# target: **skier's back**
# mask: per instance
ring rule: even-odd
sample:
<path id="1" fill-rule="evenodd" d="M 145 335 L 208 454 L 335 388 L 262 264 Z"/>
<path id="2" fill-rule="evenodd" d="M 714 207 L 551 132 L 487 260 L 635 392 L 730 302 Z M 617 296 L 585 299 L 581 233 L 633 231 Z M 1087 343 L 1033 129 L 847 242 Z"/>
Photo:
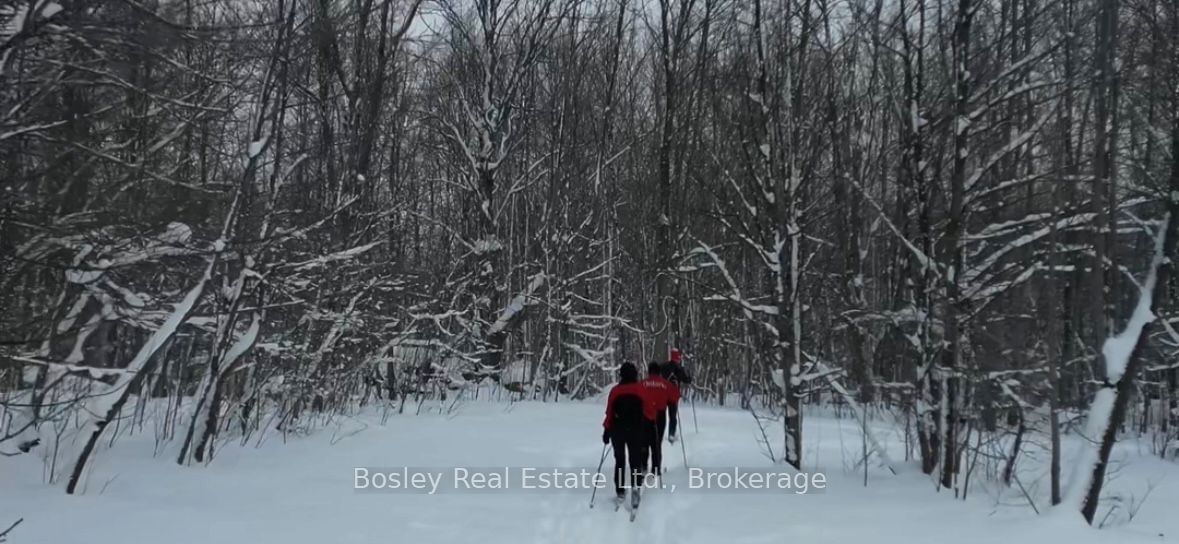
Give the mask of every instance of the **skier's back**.
<path id="1" fill-rule="evenodd" d="M 669 427 L 668 439 L 671 443 L 675 443 L 678 420 L 678 403 L 683 386 L 692 384 L 692 378 L 684 368 L 681 361 L 681 352 L 673 347 L 670 352 L 669 361 L 663 365 L 663 376 L 677 387 L 677 394 L 675 400 L 668 403 L 667 410 L 667 416 Z"/>
<path id="2" fill-rule="evenodd" d="M 648 391 L 655 405 L 656 417 L 650 444 L 650 450 L 653 473 L 658 476 L 662 474 L 662 442 L 667 424 L 669 406 L 678 403 L 680 396 L 679 388 L 663 376 L 663 366 L 656 362 L 648 364 L 648 376 L 641 383 Z"/>
<path id="3" fill-rule="evenodd" d="M 638 493 L 646 466 L 650 435 L 655 417 L 655 404 L 650 394 L 638 381 L 638 371 L 634 364 L 624 363 L 619 370 L 620 382 L 610 390 L 604 423 L 603 443 L 612 443 L 615 461 L 614 480 L 616 494 L 619 500 L 625 498 L 624 483 L 625 469 L 629 462 L 630 472 L 629 486 L 633 489 L 631 502 L 637 506 Z"/>

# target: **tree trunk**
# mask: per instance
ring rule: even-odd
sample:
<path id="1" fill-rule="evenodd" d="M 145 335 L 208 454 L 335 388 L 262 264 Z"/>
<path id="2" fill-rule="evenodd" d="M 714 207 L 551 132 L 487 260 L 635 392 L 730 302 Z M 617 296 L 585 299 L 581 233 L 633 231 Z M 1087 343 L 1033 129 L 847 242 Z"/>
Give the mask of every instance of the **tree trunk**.
<path id="1" fill-rule="evenodd" d="M 969 114 L 970 84 L 969 80 L 971 21 L 974 10 L 970 0 L 959 0 L 954 33 L 955 101 L 953 160 L 950 207 L 945 239 L 946 246 L 944 259 L 948 276 L 945 309 L 945 331 L 948 347 L 943 359 L 942 381 L 945 385 L 942 398 L 943 412 L 943 440 L 944 459 L 942 463 L 941 485 L 947 488 L 953 488 L 958 470 L 959 450 L 957 445 L 960 407 L 959 390 L 961 386 L 959 375 L 962 367 L 962 326 L 960 322 L 961 305 L 960 280 L 963 263 L 961 243 L 965 211 L 964 206 L 966 168 L 970 153 L 968 142 L 970 125 Z"/>
<path id="2" fill-rule="evenodd" d="M 1163 231 L 1156 240 L 1156 247 L 1148 278 L 1142 289 L 1137 307 L 1126 328 L 1117 339 L 1123 342 L 1130 339 L 1126 335 L 1133 335 L 1133 346 L 1127 355 L 1120 354 L 1113 338 L 1107 340 L 1104 352 L 1107 375 L 1089 416 L 1095 419 L 1101 439 L 1096 460 L 1088 477 L 1080 510 L 1086 521 L 1092 524 L 1096 513 L 1111 452 L 1117 438 L 1118 431 L 1125 419 L 1135 388 L 1135 382 L 1143 364 L 1143 352 L 1148 342 L 1159 307 L 1163 302 L 1160 296 L 1174 271 L 1170 256 L 1174 255 L 1179 235 L 1179 115 L 1175 115 L 1172 130 L 1172 163 L 1167 196 L 1167 210 Z M 1108 408 L 1108 418 L 1102 421 L 1105 402 L 1113 405 Z M 1174 106 L 1172 111 L 1179 114 L 1179 106 Z M 1125 370 L 1118 374 L 1119 366 Z"/>

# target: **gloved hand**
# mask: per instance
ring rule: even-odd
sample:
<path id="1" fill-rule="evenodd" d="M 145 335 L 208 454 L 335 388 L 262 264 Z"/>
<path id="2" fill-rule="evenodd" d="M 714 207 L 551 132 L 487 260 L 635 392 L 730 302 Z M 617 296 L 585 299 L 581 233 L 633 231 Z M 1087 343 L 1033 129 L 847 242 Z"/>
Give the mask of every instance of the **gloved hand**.
<path id="1" fill-rule="evenodd" d="M 608 429 L 604 431 L 602 437 L 603 444 L 608 444 L 610 441 L 610 433 Z"/>

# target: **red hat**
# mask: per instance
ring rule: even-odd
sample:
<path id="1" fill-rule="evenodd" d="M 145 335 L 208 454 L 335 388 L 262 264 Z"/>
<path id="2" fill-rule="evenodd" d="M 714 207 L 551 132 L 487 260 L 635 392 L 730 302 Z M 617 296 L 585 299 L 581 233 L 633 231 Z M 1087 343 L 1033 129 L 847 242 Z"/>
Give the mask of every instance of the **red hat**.
<path id="1" fill-rule="evenodd" d="M 677 363 L 681 361 L 681 355 L 680 351 L 676 348 L 671 348 L 670 353 L 670 361 Z"/>

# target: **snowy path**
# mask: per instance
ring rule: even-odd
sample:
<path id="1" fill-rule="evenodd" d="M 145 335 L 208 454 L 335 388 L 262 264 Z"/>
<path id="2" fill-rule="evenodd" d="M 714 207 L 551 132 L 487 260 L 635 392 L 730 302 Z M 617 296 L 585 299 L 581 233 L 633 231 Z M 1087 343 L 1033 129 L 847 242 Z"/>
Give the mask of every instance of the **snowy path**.
<path id="1" fill-rule="evenodd" d="M 473 402 L 462 405 L 458 415 L 394 416 L 382 427 L 376 418 L 350 422 L 334 436 L 331 430 L 282 444 L 278 435 L 258 448 L 225 447 L 210 467 L 176 467 L 168 454 L 153 458 L 151 436 L 124 437 L 113 450 L 100 453 L 85 496 L 67 497 L 60 488 L 43 487 L 36 459 L 0 460 L 0 525 L 24 517 L 10 544 L 259 543 L 310 544 L 479 542 L 483 543 L 716 544 L 892 542 L 927 543 L 1169 542 L 1179 535 L 1179 525 L 1171 512 L 1179 497 L 1179 469 L 1148 457 L 1139 459 L 1114 482 L 1141 497 L 1149 480 L 1159 484 L 1131 526 L 1098 532 L 1065 520 L 1037 518 L 1009 492 L 996 507 L 997 494 L 977 488 L 965 503 L 935 492 L 930 480 L 908 471 L 896 477 L 875 466 L 865 489 L 862 472 L 848 474 L 860 447 L 859 432 L 852 421 L 812 417 L 806 429 L 810 470 L 825 472 L 827 490 L 803 495 L 688 490 L 680 445 L 665 446 L 665 463 L 671 470 L 666 482 L 678 487 L 647 492 L 637 520 L 630 524 L 624 511 L 613 512 L 608 490 L 598 493 L 596 509 L 589 509 L 589 490 L 550 492 L 518 489 L 459 493 L 358 492 L 353 489 L 355 467 L 559 467 L 595 469 L 601 452 L 599 404 L 493 404 Z M 759 449 L 757 428 L 749 414 L 734 410 L 699 409 L 699 433 L 693 432 L 690 411 L 685 416 L 688 461 L 695 467 L 771 467 Z M 898 449 L 896 437 L 882 436 Z M 341 438 L 366 424 L 364 431 Z"/>

